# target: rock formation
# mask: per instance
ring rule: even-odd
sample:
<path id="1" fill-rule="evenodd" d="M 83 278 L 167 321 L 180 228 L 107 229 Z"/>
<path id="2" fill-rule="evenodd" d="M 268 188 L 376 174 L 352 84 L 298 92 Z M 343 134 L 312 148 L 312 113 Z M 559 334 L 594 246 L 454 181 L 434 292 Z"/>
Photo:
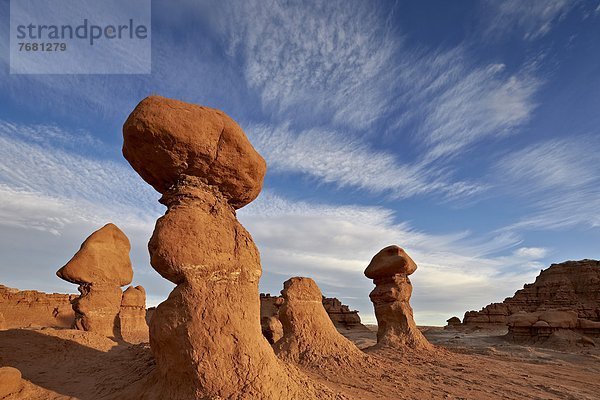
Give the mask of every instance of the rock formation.
<path id="1" fill-rule="evenodd" d="M 374 256 L 364 273 L 369 278 L 373 280 L 376 287 L 370 294 L 370 298 L 374 305 L 375 313 L 378 323 L 377 341 L 379 346 L 394 347 L 402 347 L 407 346 L 411 348 L 428 349 L 431 345 L 418 329 L 414 321 L 412 309 L 409 302 L 412 292 L 412 285 L 408 276 L 416 271 L 417 266 L 403 249 L 394 244 L 383 249 Z"/>
<path id="2" fill-rule="evenodd" d="M 57 271 L 57 275 L 65 280 L 79 285 L 78 289 L 82 295 L 73 301 L 73 309 L 75 313 L 74 328 L 81 330 L 95 332 L 111 337 L 119 337 L 119 322 L 117 317 L 120 311 L 122 292 L 120 287 L 131 283 L 133 275 L 132 265 L 129 257 L 130 245 L 129 240 L 121 230 L 113 224 L 108 224 L 90 235 L 83 243 L 80 249 L 67 264 Z"/>
<path id="3" fill-rule="evenodd" d="M 279 311 L 279 318 L 283 326 L 283 338 L 275 344 L 276 354 L 285 359 L 303 365 L 321 368 L 333 365 L 337 366 L 344 365 L 355 366 L 359 363 L 366 362 L 367 356 L 352 343 L 338 332 L 325 310 L 322 303 L 322 295 L 316 283 L 311 278 L 295 277 L 285 281 L 282 293 L 285 300 Z"/>
<path id="4" fill-rule="evenodd" d="M 273 296 L 268 293 L 260 293 L 261 317 L 261 325 L 263 334 L 271 344 L 275 342 L 280 338 L 283 331 L 279 319 L 279 310 L 285 300 L 280 296 Z M 336 328 L 342 333 L 348 330 L 354 331 L 359 330 L 368 331 L 368 327 L 363 326 L 357 311 L 351 311 L 348 306 L 343 304 L 336 298 L 329 298 L 323 297 L 322 302 L 326 312 Z"/>
<path id="5" fill-rule="evenodd" d="M 263 335 L 271 345 L 276 342 L 283 336 L 283 328 L 279 318 L 279 309 L 284 301 L 283 297 L 277 296 L 271 296 L 270 294 L 260 293 L 260 305 L 261 327 Z"/>
<path id="6" fill-rule="evenodd" d="M 152 266 L 161 275 L 177 285 L 168 298 L 155 309 L 150 324 L 150 344 L 156 363 L 154 375 L 137 398 L 167 399 L 250 399 L 302 399 L 329 398 L 325 388 L 315 389 L 314 385 L 296 370 L 277 359 L 271 347 L 261 334 L 258 283 L 261 273 L 259 253 L 250 235 L 236 219 L 235 210 L 254 200 L 261 190 L 266 167 L 265 161 L 254 149 L 239 126 L 223 112 L 157 96 L 152 96 L 143 100 L 130 115 L 123 127 L 124 143 L 122 153 L 139 175 L 163 195 L 159 201 L 167 207 L 165 215 L 158 220 L 149 244 Z"/>
<path id="7" fill-rule="evenodd" d="M 547 269 L 542 271 L 533 284 L 527 284 L 512 297 L 505 299 L 503 303 L 494 303 L 485 307 L 480 311 L 467 311 L 462 322 L 466 325 L 485 327 L 490 326 L 505 326 L 507 322 L 507 317 L 520 311 L 533 312 L 553 309 L 558 310 L 571 310 L 576 312 L 579 318 L 595 321 L 600 321 L 600 261 L 592 260 L 583 260 L 579 261 L 568 261 L 558 264 L 553 264 Z"/>
<path id="8" fill-rule="evenodd" d="M 516 342 L 538 342 L 546 340 L 554 334 L 558 332 L 570 331 L 591 337 L 600 337 L 600 322 L 579 318 L 577 313 L 573 311 L 548 310 L 548 311 L 531 312 L 531 313 L 520 311 L 511 315 L 507 319 L 509 330 L 507 337 Z"/>
<path id="9" fill-rule="evenodd" d="M 71 303 L 78 295 L 60 294 L 49 294 L 31 290 L 21 291 L 0 285 L 0 306 L 1 314 L 4 318 L 4 325 L 5 329 L 11 329 L 33 327 L 44 327 L 67 328 L 71 327 L 75 318 Z M 0 330 L 2 324 L 0 321 Z"/>
<path id="10" fill-rule="evenodd" d="M 123 293 L 119 315 L 121 337 L 124 341 L 135 344 L 149 342 L 149 332 L 148 325 L 146 321 L 146 294 L 143 286 L 129 286 Z"/>
<path id="11" fill-rule="evenodd" d="M 447 329 L 451 329 L 459 327 L 462 325 L 461 321 L 458 317 L 454 316 L 447 320 L 447 325 L 443 328 Z"/>
<path id="12" fill-rule="evenodd" d="M 350 310 L 349 307 L 336 298 L 329 298 L 323 297 L 322 302 L 327 313 L 337 329 L 343 329 L 366 328 L 362 323 L 357 310 Z"/>
<path id="13" fill-rule="evenodd" d="M 2 313 L 0 311 L 0 331 L 8 329 L 7 326 L 5 319 Z"/>
<path id="14" fill-rule="evenodd" d="M 20 391 L 23 385 L 21 373 L 18 369 L 10 367 L 0 367 L 0 399 L 16 393 Z"/>

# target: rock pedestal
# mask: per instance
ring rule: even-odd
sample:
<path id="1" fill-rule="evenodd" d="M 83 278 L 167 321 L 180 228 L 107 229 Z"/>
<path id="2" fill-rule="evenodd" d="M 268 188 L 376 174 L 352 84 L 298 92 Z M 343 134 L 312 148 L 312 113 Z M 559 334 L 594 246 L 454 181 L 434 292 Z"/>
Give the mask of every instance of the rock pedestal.
<path id="1" fill-rule="evenodd" d="M 417 266 L 401 247 L 393 245 L 385 248 L 375 255 L 365 270 L 365 275 L 374 281 L 376 287 L 370 294 L 370 298 L 374 305 L 375 313 L 378 323 L 377 341 L 379 346 L 421 348 L 430 348 L 431 345 L 418 329 L 414 321 L 412 309 L 409 302 L 412 292 L 412 285 L 408 276 L 416 270 Z"/>
<path id="2" fill-rule="evenodd" d="M 79 285 L 80 296 L 72 301 L 75 314 L 74 328 L 98 333 L 110 337 L 120 337 L 118 316 L 120 309 L 122 292 L 120 287 L 131 283 L 133 276 L 133 270 L 129 256 L 130 246 L 129 240 L 121 230 L 113 224 L 108 224 L 90 235 L 83 243 L 80 249 L 67 264 L 57 271 L 57 275 L 62 279 Z"/>
<path id="3" fill-rule="evenodd" d="M 279 318 L 283 326 L 283 338 L 274 344 L 275 350 L 279 356 L 285 359 L 303 365 L 321 368 L 333 365 L 337 366 L 346 365 L 355 366 L 364 361 L 366 366 L 367 356 L 352 343 L 338 332 L 322 304 L 322 295 L 317 285 L 312 279 L 303 277 L 295 277 L 285 281 L 282 293 L 284 302 L 279 311 Z"/>
<path id="4" fill-rule="evenodd" d="M 146 321 L 146 294 L 143 286 L 129 286 L 123 293 L 119 315 L 121 334 L 123 340 L 132 344 L 145 343 L 149 341 L 149 330 Z"/>
<path id="5" fill-rule="evenodd" d="M 143 179 L 164 195 L 160 200 L 167 208 L 166 214 L 158 220 L 149 245 L 152 266 L 161 275 L 177 285 L 166 300 L 155 309 L 150 324 L 150 345 L 156 361 L 155 375 L 138 397 L 146 399 L 304 399 L 323 397 L 307 379 L 278 360 L 270 346 L 261 334 L 258 283 L 261 273 L 259 253 L 250 235 L 236 219 L 235 210 L 251 202 L 260 192 L 266 167 L 264 160 L 253 148 L 239 126 L 221 111 L 155 96 L 143 100 L 130 115 L 123 128 L 124 139 L 123 154 Z"/>

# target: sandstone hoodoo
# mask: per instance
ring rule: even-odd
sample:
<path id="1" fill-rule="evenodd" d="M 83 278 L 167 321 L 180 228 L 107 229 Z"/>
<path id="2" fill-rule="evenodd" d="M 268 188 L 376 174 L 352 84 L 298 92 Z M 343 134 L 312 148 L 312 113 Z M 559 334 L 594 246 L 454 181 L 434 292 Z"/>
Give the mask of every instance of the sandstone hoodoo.
<path id="1" fill-rule="evenodd" d="M 297 370 L 279 360 L 261 333 L 258 283 L 261 273 L 259 253 L 250 235 L 236 219 L 235 210 L 251 202 L 260 192 L 266 168 L 265 161 L 254 149 L 237 123 L 221 111 L 152 95 L 143 100 L 130 115 L 123 127 L 124 142 L 123 154 L 140 176 L 162 194 L 161 203 L 167 206 L 166 214 L 158 220 L 149 244 L 152 266 L 159 274 L 177 285 L 168 298 L 155 309 L 150 324 L 150 344 L 156 363 L 155 372 L 138 397 L 157 399 L 227 398 L 296 399 L 328 398 L 329 390 L 316 387 Z"/>
<path id="2" fill-rule="evenodd" d="M 368 357 L 351 342 L 339 333 L 322 305 L 322 295 L 317 285 L 312 279 L 303 277 L 295 277 L 285 281 L 282 295 L 285 300 L 279 311 L 279 317 L 283 326 L 283 338 L 275 344 L 276 354 L 285 359 L 303 365 L 321 368 L 345 366 L 356 366 L 360 363 L 367 362 Z"/>
<path id="3" fill-rule="evenodd" d="M 119 315 L 121 337 L 124 341 L 135 344 L 139 343 L 148 342 L 149 338 L 149 333 L 148 326 L 146 322 L 146 294 L 143 286 L 129 286 L 123 293 Z"/>
<path id="4" fill-rule="evenodd" d="M 554 335 L 567 332 L 578 334 L 593 338 L 600 338 L 600 322 L 583 319 L 578 317 L 577 313 L 573 311 L 548 310 L 546 311 L 532 312 L 530 313 L 522 311 L 515 313 L 508 317 L 507 322 L 509 329 L 507 338 L 516 342 L 543 342 Z"/>
<path id="5" fill-rule="evenodd" d="M 118 315 L 120 310 L 122 293 L 121 286 L 131 283 L 133 276 L 133 270 L 129 256 L 130 244 L 125 234 L 115 225 L 109 223 L 93 233 L 83 243 L 80 249 L 67 264 L 57 271 L 57 275 L 65 280 L 79 285 L 78 289 L 82 295 L 73 301 L 73 309 L 75 313 L 74 328 L 99 333 L 109 337 L 119 337 Z"/>
<path id="6" fill-rule="evenodd" d="M 568 261 L 557 264 L 553 264 L 539 274 L 534 283 L 524 285 L 523 289 L 517 291 L 513 297 L 505 299 L 503 303 L 493 303 L 478 311 L 467 311 L 462 322 L 466 325 L 485 327 L 506 326 L 509 316 L 520 311 L 528 313 L 547 310 L 570 310 L 576 312 L 578 318 L 594 321 L 600 321 L 600 261 L 594 260 L 581 260 L 579 261 Z"/>
<path id="7" fill-rule="evenodd" d="M 421 349 L 430 348 L 431 345 L 418 329 L 414 321 L 412 309 L 409 302 L 412 292 L 412 285 L 408 276 L 416 271 L 417 265 L 400 246 L 392 245 L 383 249 L 375 255 L 365 270 L 365 276 L 373 280 L 376 287 L 370 294 L 370 298 L 374 305 L 375 313 L 378 323 L 377 341 L 379 346 L 420 348 Z"/>

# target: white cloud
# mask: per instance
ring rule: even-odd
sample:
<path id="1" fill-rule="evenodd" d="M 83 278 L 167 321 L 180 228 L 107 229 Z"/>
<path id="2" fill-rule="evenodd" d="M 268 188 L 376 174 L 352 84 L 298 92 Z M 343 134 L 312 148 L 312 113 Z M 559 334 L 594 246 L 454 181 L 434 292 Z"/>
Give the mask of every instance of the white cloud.
<path id="1" fill-rule="evenodd" d="M 294 134 L 287 126 L 274 127 L 263 125 L 248 126 L 246 131 L 259 152 L 265 157 L 271 169 L 281 172 L 297 172 L 314 177 L 322 182 L 344 187 L 360 188 L 375 193 L 387 194 L 394 198 L 406 198 L 421 194 L 430 193 L 441 194 L 446 197 L 470 196 L 484 188 L 467 182 L 452 182 L 445 172 L 432 166 L 425 168 L 419 165 L 409 165 L 404 163 L 391 153 L 373 150 L 363 141 L 330 131 L 313 129 Z"/>
<path id="2" fill-rule="evenodd" d="M 527 258 L 532 259 L 539 259 L 544 258 L 547 254 L 548 253 L 547 249 L 543 248 L 535 247 L 522 247 L 515 250 L 514 254 L 519 257 Z"/>
<path id="3" fill-rule="evenodd" d="M 326 2 L 316 1 L 297 3 L 270 1 L 245 1 L 226 8 L 222 15 L 221 28 L 227 39 L 232 57 L 242 56 L 245 76 L 249 86 L 258 90 L 264 106 L 278 113 L 294 113 L 301 109 L 314 116 L 330 114 L 335 122 L 341 125 L 366 128 L 389 107 L 388 102 L 389 81 L 394 78 L 389 66 L 396 48 L 383 21 L 385 17 L 375 4 L 354 1 L 338 2 Z"/>
<path id="4" fill-rule="evenodd" d="M 260 249 L 265 273 L 261 285 L 262 291 L 279 292 L 283 281 L 292 276 L 309 276 L 315 279 L 325 294 L 337 296 L 368 318 L 373 309 L 367 294 L 373 289 L 372 282 L 363 276 L 363 272 L 373 255 L 385 246 L 395 243 L 404 247 L 419 265 L 418 271 L 411 276 L 414 286 L 413 304 L 417 321 L 424 324 L 441 324 L 452 315 L 460 315 L 468 309 L 476 308 L 511 295 L 526 282 L 533 280 L 537 271 L 531 267 L 531 261 L 539 259 L 540 253 L 517 252 L 513 249 L 521 243 L 519 238 L 509 234 L 492 235 L 473 235 L 468 232 L 453 232 L 446 234 L 433 234 L 417 230 L 404 222 L 396 223 L 394 214 L 388 209 L 357 206 L 341 206 L 288 201 L 267 190 L 253 203 L 239 211 L 239 218 L 252 234 Z"/>
<path id="5" fill-rule="evenodd" d="M 530 214 L 506 229 L 563 229 L 575 227 L 600 227 L 600 216 L 597 212 L 600 208 L 600 143 L 597 138 L 588 136 L 573 136 L 565 138 L 549 140 L 526 147 L 503 158 L 496 166 L 497 178 L 508 193 L 519 196 L 526 201 Z"/>
<path id="6" fill-rule="evenodd" d="M 488 34 L 497 35 L 511 33 L 516 31 L 522 33 L 524 39 L 529 40 L 535 40 L 549 33 L 557 21 L 561 20 L 568 12 L 578 5 L 579 0 L 553 0 L 533 1 L 511 0 L 498 1 L 488 0 L 482 4 L 489 15 L 489 20 L 486 21 Z"/>

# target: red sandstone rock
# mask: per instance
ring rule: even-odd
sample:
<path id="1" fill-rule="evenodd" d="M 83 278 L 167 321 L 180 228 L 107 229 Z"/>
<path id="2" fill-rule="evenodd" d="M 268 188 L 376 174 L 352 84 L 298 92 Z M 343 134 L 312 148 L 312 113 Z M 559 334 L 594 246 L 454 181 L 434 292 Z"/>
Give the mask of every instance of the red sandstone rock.
<path id="1" fill-rule="evenodd" d="M 23 385 L 21 373 L 18 369 L 10 367 L 0 367 L 0 399 L 20 391 Z"/>
<path id="2" fill-rule="evenodd" d="M 56 272 L 59 277 L 70 282 L 79 284 L 80 297 L 73 301 L 73 309 L 75 313 L 75 321 L 73 326 L 77 329 L 100 333 L 109 337 L 120 337 L 118 315 L 120 310 L 122 293 L 120 286 L 131 283 L 133 272 L 131 262 L 129 257 L 130 245 L 129 241 L 123 232 L 113 224 L 108 224 L 90 235 L 83 243 L 80 249 L 68 263 Z"/>
<path id="3" fill-rule="evenodd" d="M 282 358 L 302 365 L 322 368 L 326 366 L 357 366 L 362 363 L 367 364 L 367 356 L 352 343 L 338 332 L 325 310 L 322 303 L 322 295 L 316 283 L 311 278 L 295 277 L 284 282 L 284 288 L 281 292 L 285 300 L 279 311 L 279 317 L 283 326 L 283 338 L 275 344 L 276 353 Z"/>
<path id="4" fill-rule="evenodd" d="M 116 286 L 123 286 L 131 283 L 133 276 L 133 270 L 129 256 L 130 246 L 128 238 L 116 225 L 110 223 L 91 234 L 83 243 L 80 249 L 67 264 L 56 272 L 60 278 L 75 284 L 104 283 Z"/>
<path id="5" fill-rule="evenodd" d="M 430 349 L 431 345 L 418 329 L 414 321 L 412 309 L 409 302 L 412 291 L 412 286 L 408 276 L 414 272 L 417 268 L 416 264 L 400 247 L 393 245 L 385 248 L 375 255 L 365 270 L 365 275 L 374 280 L 376 287 L 369 295 L 374 304 L 375 312 L 378 323 L 377 341 L 379 346 L 398 347 L 407 346 L 413 348 Z"/>
<path id="6" fill-rule="evenodd" d="M 137 172 L 162 195 L 161 202 L 167 206 L 167 213 L 158 220 L 149 245 L 152 266 L 165 278 L 177 284 L 167 300 L 160 304 L 153 313 L 150 325 L 150 345 L 156 361 L 155 374 L 137 397 L 144 399 L 274 399 L 309 399 L 334 397 L 329 390 L 315 385 L 306 377 L 277 359 L 271 347 L 261 334 L 258 283 L 261 273 L 259 253 L 250 235 L 236 219 L 235 210 L 253 200 L 260 192 L 265 171 L 265 162 L 252 147 L 239 126 L 223 112 L 160 97 L 152 96 L 142 101 L 130 115 L 124 126 L 123 154 Z"/>
<path id="7" fill-rule="evenodd" d="M 135 344 L 142 343 L 147 343 L 149 340 L 149 329 L 146 320 L 146 310 L 145 306 L 146 300 L 146 294 L 143 286 L 129 286 L 123 293 L 119 315 L 121 337 L 124 341 Z"/>
<path id="8" fill-rule="evenodd" d="M 164 193 L 184 175 L 200 177 L 208 184 L 219 188 L 220 192 L 234 208 L 240 208 L 249 203 L 257 197 L 261 189 L 266 169 L 266 162 L 255 150 L 237 123 L 230 118 L 222 111 L 158 96 L 150 96 L 143 100 L 130 115 L 123 127 L 124 141 L 123 154 L 137 172 L 160 193 Z"/>
<path id="9" fill-rule="evenodd" d="M 506 325 L 508 316 L 520 311 L 531 312 L 554 309 L 571 310 L 576 312 L 579 318 L 600 321 L 600 261 L 592 260 L 582 260 L 580 261 L 568 261 L 558 264 L 553 264 L 547 269 L 542 271 L 533 284 L 527 284 L 512 297 L 505 299 L 503 303 L 494 303 L 485 307 L 480 311 L 470 311 L 465 313 L 463 323 L 467 325 L 486 326 L 501 326 Z"/>
<path id="10" fill-rule="evenodd" d="M 77 297 L 76 295 L 62 294 L 49 294 L 31 290 L 25 291 L 21 291 L 0 285 L 0 319 L 4 318 L 4 329 L 10 329 L 32 327 L 46 327 L 67 328 L 72 326 L 75 317 L 71 302 Z M 0 329 L 2 329 L 2 323 L 0 320 Z"/>
<path id="11" fill-rule="evenodd" d="M 330 318 L 336 327 L 340 329 L 354 329 L 358 328 L 367 329 L 362 323 L 357 310 L 350 310 L 349 307 L 336 298 L 329 298 L 323 297 L 322 302 L 325 309 Z"/>

